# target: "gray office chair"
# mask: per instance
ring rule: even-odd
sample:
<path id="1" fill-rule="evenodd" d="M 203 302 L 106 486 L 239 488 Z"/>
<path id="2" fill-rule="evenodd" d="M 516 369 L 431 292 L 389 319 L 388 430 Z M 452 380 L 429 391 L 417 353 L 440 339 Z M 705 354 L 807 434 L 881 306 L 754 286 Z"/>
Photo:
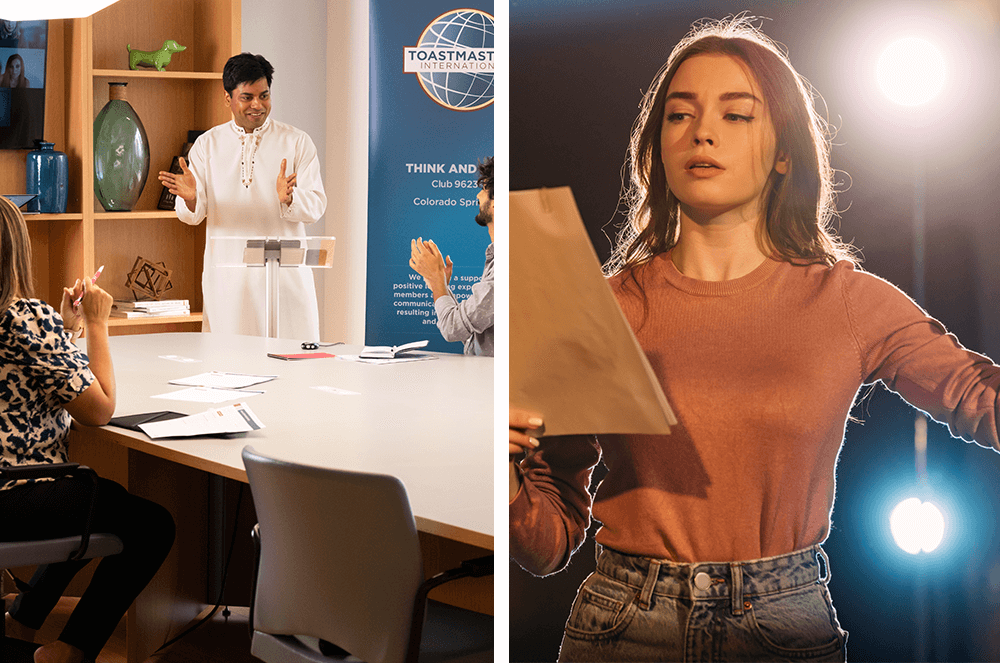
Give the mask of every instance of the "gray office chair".
<path id="1" fill-rule="evenodd" d="M 123 550 L 123 543 L 119 537 L 106 533 L 91 533 L 91 523 L 96 496 L 97 476 L 91 468 L 75 463 L 42 464 L 0 468 L 0 485 L 23 479 L 81 477 L 91 480 L 93 488 L 82 535 L 50 539 L 7 542 L 0 542 L 0 571 L 16 567 L 47 564 L 65 561 L 89 559 L 117 554 Z M 5 640 L 5 624 L 0 621 L 0 661 L 7 660 L 4 644 Z M 15 578 L 19 588 L 22 583 Z"/>
<path id="2" fill-rule="evenodd" d="M 247 445 L 243 457 L 259 522 L 253 532 L 258 551 L 250 610 L 251 654 L 269 663 L 326 662 L 333 660 L 361 660 L 372 663 L 459 661 L 493 661 L 493 617 L 428 600 L 427 593 L 433 587 L 458 577 L 493 574 L 493 556 L 471 561 L 424 582 L 422 560 L 417 531 L 404 486 L 395 477 L 304 466 L 266 458 Z"/>

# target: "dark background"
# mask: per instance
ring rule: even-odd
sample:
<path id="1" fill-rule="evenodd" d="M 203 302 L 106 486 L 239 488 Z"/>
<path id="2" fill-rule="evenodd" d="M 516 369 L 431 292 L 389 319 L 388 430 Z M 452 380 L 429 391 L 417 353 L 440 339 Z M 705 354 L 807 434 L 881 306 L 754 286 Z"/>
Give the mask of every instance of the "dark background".
<path id="1" fill-rule="evenodd" d="M 720 18 L 743 10 L 763 18 L 764 33 L 786 46 L 793 64 L 818 90 L 817 107 L 835 128 L 833 164 L 838 169 L 840 233 L 862 251 L 864 268 L 914 294 L 914 193 L 923 172 L 926 218 L 926 309 L 972 350 L 1000 358 L 1000 280 L 994 257 L 1000 248 L 1000 69 L 1000 3 L 956 0 L 944 2 L 691 2 L 583 0 L 511 0 L 510 190 L 569 185 L 572 189 L 598 255 L 605 260 L 622 217 L 618 210 L 628 139 L 642 96 L 674 45 L 700 17 Z M 1000 454 L 952 438 L 944 426 L 929 424 L 929 470 L 933 492 L 947 519 L 945 541 L 936 552 L 915 557 L 898 550 L 889 535 L 888 514 L 896 502 L 914 494 L 913 409 L 879 385 L 851 413 L 864 423 L 850 423 L 838 467 L 833 529 L 825 547 L 832 561 L 831 591 L 842 626 L 849 631 L 848 654 L 850 661 L 1000 661 L 1000 540 L 996 523 Z M 513 661 L 555 661 L 562 629 L 578 584 L 595 566 L 590 538 L 565 572 L 544 579 L 534 578 L 510 563 L 510 656 Z M 918 35 L 938 45 L 948 64 L 948 79 L 938 99 L 915 109 L 896 107 L 881 94 L 873 76 L 878 55 L 895 37 Z"/>

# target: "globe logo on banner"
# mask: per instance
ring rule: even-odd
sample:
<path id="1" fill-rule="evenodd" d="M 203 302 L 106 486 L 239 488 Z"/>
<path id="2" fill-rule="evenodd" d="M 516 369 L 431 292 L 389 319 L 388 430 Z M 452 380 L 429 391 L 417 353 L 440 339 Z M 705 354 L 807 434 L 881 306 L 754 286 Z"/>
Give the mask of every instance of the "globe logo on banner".
<path id="1" fill-rule="evenodd" d="M 416 74 L 422 88 L 429 97 L 445 108 L 458 111 L 473 111 L 493 104 L 494 90 L 494 17 L 476 9 L 456 9 L 437 17 L 424 30 L 415 47 L 404 48 L 404 73 Z"/>

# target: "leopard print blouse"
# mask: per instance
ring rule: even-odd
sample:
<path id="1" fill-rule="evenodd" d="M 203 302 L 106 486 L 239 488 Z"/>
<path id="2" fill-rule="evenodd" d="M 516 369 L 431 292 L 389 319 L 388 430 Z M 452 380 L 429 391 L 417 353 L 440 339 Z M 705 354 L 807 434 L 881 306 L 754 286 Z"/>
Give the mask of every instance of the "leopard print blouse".
<path id="1" fill-rule="evenodd" d="M 66 438 L 72 418 L 63 406 L 74 399 L 94 382 L 95 378 L 88 366 L 89 360 L 76 346 L 64 330 L 62 318 L 51 306 L 37 299 L 21 299 L 15 301 L 0 317 L 0 466 L 67 462 Z M 6 489 L 15 484 L 11 482 L 0 489 Z"/>

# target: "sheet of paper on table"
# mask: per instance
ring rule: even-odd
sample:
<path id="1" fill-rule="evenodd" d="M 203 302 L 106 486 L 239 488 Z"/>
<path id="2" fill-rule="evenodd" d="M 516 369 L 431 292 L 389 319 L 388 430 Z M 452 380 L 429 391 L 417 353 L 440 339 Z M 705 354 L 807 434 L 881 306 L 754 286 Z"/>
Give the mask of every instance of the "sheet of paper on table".
<path id="1" fill-rule="evenodd" d="M 162 355 L 158 357 L 166 360 L 175 361 L 181 363 L 199 363 L 203 360 L 198 359 L 185 357 L 177 355 Z"/>
<path id="2" fill-rule="evenodd" d="M 236 403 L 220 408 L 210 409 L 198 414 L 162 421 L 139 424 L 141 430 L 152 439 L 171 437 L 187 437 L 199 435 L 217 435 L 246 432 L 262 429 L 264 425 L 245 403 Z"/>
<path id="3" fill-rule="evenodd" d="M 237 389 L 224 389 L 208 387 L 189 387 L 189 388 L 152 396 L 150 398 L 195 402 L 220 403 L 232 400 L 240 400 L 265 393 L 266 392 Z"/>
<path id="4" fill-rule="evenodd" d="M 509 294 L 510 328 L 510 404 L 539 412 L 545 418 L 544 435 L 617 433 L 666 434 L 677 422 L 657 379 L 613 295 L 585 229 L 569 187 L 510 192 L 510 219 Z"/>
<path id="5" fill-rule="evenodd" d="M 171 380 L 169 384 L 186 386 L 205 387 L 212 387 L 228 389 L 239 389 L 273 380 L 278 376 L 274 375 L 255 375 L 213 371 L 186 378 Z"/>
<path id="6" fill-rule="evenodd" d="M 337 395 L 351 396 L 356 395 L 361 395 L 360 392 L 357 392 L 325 385 L 318 386 L 313 386 L 312 389 L 322 391 L 330 394 Z"/>

